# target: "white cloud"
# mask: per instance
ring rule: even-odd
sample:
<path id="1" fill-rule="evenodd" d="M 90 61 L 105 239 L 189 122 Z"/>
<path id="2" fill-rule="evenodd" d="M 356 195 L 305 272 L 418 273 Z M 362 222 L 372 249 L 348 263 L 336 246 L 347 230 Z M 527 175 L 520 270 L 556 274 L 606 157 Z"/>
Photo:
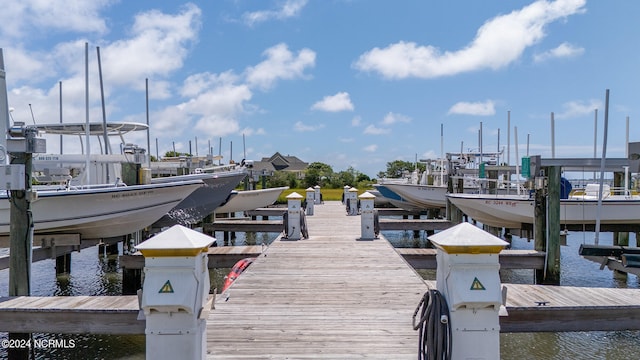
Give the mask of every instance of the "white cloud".
<path id="1" fill-rule="evenodd" d="M 190 76 L 185 80 L 180 92 L 183 97 L 195 96 L 211 88 L 219 86 L 232 85 L 238 81 L 238 76 L 234 75 L 232 71 L 228 71 L 220 74 L 213 74 L 208 72 L 195 74 Z"/>
<path id="2" fill-rule="evenodd" d="M 364 151 L 369 152 L 374 152 L 378 149 L 378 145 L 374 144 L 370 145 L 369 145 L 363 148 Z"/>
<path id="3" fill-rule="evenodd" d="M 260 135 L 265 135 L 267 134 L 265 129 L 263 128 L 256 128 L 258 129 L 250 128 L 245 128 L 240 131 L 240 132 L 245 135 L 247 136 Z"/>
<path id="4" fill-rule="evenodd" d="M 197 40 L 201 22 L 201 10 L 193 4 L 186 4 L 177 15 L 161 13 L 157 9 L 137 14 L 131 30 L 132 37 L 106 45 L 101 51 L 105 79 L 109 79 L 110 84 L 127 84 L 141 89 L 143 85 L 143 78 L 168 76 L 174 71 L 183 67 L 184 61 L 188 54 L 188 47 Z"/>
<path id="5" fill-rule="evenodd" d="M 495 114 L 495 104 L 492 100 L 488 100 L 483 102 L 459 102 L 455 104 L 449 109 L 448 114 L 460 114 L 467 115 L 486 116 L 490 116 Z"/>
<path id="6" fill-rule="evenodd" d="M 253 67 L 248 67 L 245 72 L 245 77 L 248 84 L 253 87 L 258 87 L 264 90 L 269 89 L 278 79 L 287 79 L 306 78 L 304 71 L 308 68 L 315 66 L 315 52 L 306 48 L 299 51 L 296 57 L 283 42 L 264 51 L 263 54 L 267 59 Z"/>
<path id="7" fill-rule="evenodd" d="M 400 114 L 389 112 L 384 118 L 382 122 L 385 125 L 391 125 L 398 122 L 407 123 L 411 122 L 411 118 L 407 116 Z"/>
<path id="8" fill-rule="evenodd" d="M 390 129 L 377 127 L 374 125 L 369 125 L 364 129 L 363 133 L 366 134 L 377 135 L 381 135 L 390 133 Z"/>
<path id="9" fill-rule="evenodd" d="M 478 29 L 475 39 L 466 47 L 456 51 L 441 51 L 432 45 L 422 46 L 412 42 L 401 41 L 383 48 L 375 48 L 361 55 L 352 67 L 361 71 L 376 72 L 387 79 L 400 79 L 413 77 L 422 78 L 432 78 L 451 75 L 483 69 L 500 69 L 519 59 L 526 48 L 540 42 L 545 36 L 545 27 L 552 22 L 584 11 L 586 0 L 559 0 L 552 2 L 539 0 L 516 11 L 490 19 Z"/>
<path id="10" fill-rule="evenodd" d="M 329 112 L 352 111 L 355 109 L 352 103 L 348 92 L 340 92 L 331 96 L 326 96 L 321 100 L 312 105 L 311 110 L 319 110 Z"/>
<path id="11" fill-rule="evenodd" d="M 562 105 L 562 111 L 560 112 L 554 113 L 554 119 L 563 119 L 579 117 L 594 113 L 595 109 L 602 108 L 603 106 L 600 100 L 592 99 L 588 101 L 571 101 L 566 103 Z"/>
<path id="12" fill-rule="evenodd" d="M 293 17 L 298 16 L 307 3 L 307 0 L 286 0 L 281 6 L 274 10 L 265 10 L 245 13 L 241 16 L 243 21 L 247 26 L 252 26 L 259 23 L 271 20 L 282 20 Z"/>
<path id="13" fill-rule="evenodd" d="M 246 85 L 236 85 L 232 84 L 214 85 L 209 84 L 201 89 L 197 94 L 193 93 L 193 98 L 176 106 L 169 106 L 153 116 L 154 120 L 153 130 L 163 134 L 168 134 L 172 137 L 179 135 L 185 126 L 194 123 L 193 127 L 204 136 L 224 136 L 238 132 L 240 128 L 238 117 L 244 112 L 244 104 L 252 98 L 252 93 Z M 184 82 L 190 82 L 195 79 L 191 77 Z"/>
<path id="14" fill-rule="evenodd" d="M 534 55 L 534 62 L 542 62 L 550 59 L 559 58 L 564 58 L 580 56 L 584 53 L 584 48 L 575 46 L 569 43 L 565 42 L 555 48 L 543 53 Z"/>
<path id="15" fill-rule="evenodd" d="M 361 122 L 361 117 L 359 116 L 354 116 L 351 121 L 351 125 L 354 127 L 360 126 Z"/>
<path id="16" fill-rule="evenodd" d="M 0 38 L 20 38 L 35 33 L 42 32 L 46 33 L 51 30 L 67 32 L 89 32 L 102 34 L 107 31 L 106 21 L 100 15 L 101 11 L 114 2 L 110 0 L 97 0 L 93 1 L 79 0 L 55 1 L 27 0 L 19 1 L 4 1 L 0 13 L 0 22 L 2 26 L 0 30 Z"/>
<path id="17" fill-rule="evenodd" d="M 294 130 L 300 132 L 309 132 L 316 131 L 325 127 L 323 124 L 313 125 L 307 125 L 300 121 L 299 121 L 294 124 Z"/>
<path id="18" fill-rule="evenodd" d="M 29 81 L 35 79 L 39 80 L 45 77 L 51 77 L 46 73 L 50 70 L 47 63 L 48 56 L 41 54 L 30 53 L 23 49 L 10 47 L 8 48 L 3 48 L 3 53 L 7 75 L 6 79 L 9 87 L 10 85 L 24 80 Z"/>

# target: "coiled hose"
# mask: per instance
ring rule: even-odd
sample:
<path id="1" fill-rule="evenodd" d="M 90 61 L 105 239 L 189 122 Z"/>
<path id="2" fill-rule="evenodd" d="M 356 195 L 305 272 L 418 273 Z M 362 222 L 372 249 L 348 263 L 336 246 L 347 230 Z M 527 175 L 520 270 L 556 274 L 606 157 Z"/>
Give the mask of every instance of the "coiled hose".
<path id="1" fill-rule="evenodd" d="M 424 294 L 413 315 L 413 329 L 419 331 L 419 345 L 418 360 L 446 360 L 451 359 L 452 344 L 451 343 L 452 332 L 449 320 L 449 310 L 446 300 L 438 290 L 431 289 Z M 416 317 L 420 312 L 420 319 L 416 324 Z"/>

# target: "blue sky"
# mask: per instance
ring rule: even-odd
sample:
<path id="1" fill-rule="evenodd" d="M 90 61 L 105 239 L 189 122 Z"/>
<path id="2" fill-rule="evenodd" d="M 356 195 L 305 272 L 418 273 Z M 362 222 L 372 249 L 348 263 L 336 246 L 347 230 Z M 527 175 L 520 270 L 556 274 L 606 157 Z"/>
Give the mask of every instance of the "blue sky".
<path id="1" fill-rule="evenodd" d="M 555 157 L 593 157 L 594 148 L 594 116 L 598 108 L 597 153 L 602 154 L 605 93 L 610 88 L 608 141 L 607 156 L 625 157 L 626 122 L 629 116 L 630 141 L 638 141 L 640 62 L 638 17 L 640 2 L 568 0 L 544 1 L 464 1 L 290 0 L 142 1 L 84 0 L 52 1 L 27 0 L 5 3 L 0 14 L 0 45 L 3 49 L 13 119 L 31 124 L 31 108 L 37 123 L 59 123 L 59 81 L 63 87 L 63 122 L 85 122 L 84 83 L 85 43 L 89 43 L 90 121 L 102 121 L 96 46 L 100 49 L 108 121 L 145 122 L 145 79 L 149 79 L 151 139 L 150 154 L 163 154 L 175 144 L 177 151 L 188 151 L 190 139 L 193 153 L 206 154 L 210 143 L 216 155 L 222 137 L 222 152 L 228 162 L 232 142 L 234 160 L 263 158 L 277 152 L 297 156 L 306 162 L 321 161 L 340 171 L 350 167 L 374 177 L 389 161 L 439 157 L 443 123 L 445 153 L 478 148 L 481 123 L 483 150 L 494 151 L 507 145 L 507 115 L 510 111 L 510 163 L 515 163 L 515 126 L 517 130 L 520 157 L 525 155 L 529 136 L 529 153 L 551 158 L 551 112 L 555 120 Z M 126 139 L 146 147 L 146 133 L 135 133 Z M 57 137 L 48 138 L 49 153 L 58 149 Z M 64 148 L 80 151 L 75 141 Z"/>

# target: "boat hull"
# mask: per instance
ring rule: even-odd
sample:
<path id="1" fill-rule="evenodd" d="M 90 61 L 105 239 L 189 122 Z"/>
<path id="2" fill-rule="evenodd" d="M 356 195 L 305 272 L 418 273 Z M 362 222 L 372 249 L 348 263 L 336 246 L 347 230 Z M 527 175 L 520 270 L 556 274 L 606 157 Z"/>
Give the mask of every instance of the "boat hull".
<path id="1" fill-rule="evenodd" d="M 448 194 L 450 202 L 473 219 L 489 226 L 511 228 L 520 228 L 524 224 L 532 224 L 534 220 L 534 200 L 528 196 L 504 195 L 454 194 Z M 600 224 L 640 224 L 640 199 L 609 198 L 602 200 L 602 207 L 600 213 Z M 560 204 L 560 224 L 595 224 L 598 213 L 598 200 L 570 199 L 561 199 Z"/>
<path id="2" fill-rule="evenodd" d="M 184 225 L 194 224 L 200 221 L 205 217 L 213 213 L 221 204 L 225 202 L 235 187 L 243 180 L 246 175 L 245 169 L 235 171 L 212 173 L 204 173 L 151 179 L 155 183 L 165 181 L 172 181 L 172 179 L 201 179 L 206 185 L 196 190 L 173 208 L 164 216 L 153 225 L 156 227 L 169 227 L 177 224 Z"/>
<path id="3" fill-rule="evenodd" d="M 446 199 L 447 187 L 438 186 L 409 184 L 385 184 L 389 189 L 399 195 L 407 201 L 419 207 L 425 208 L 446 208 Z"/>
<path id="4" fill-rule="evenodd" d="M 164 215 L 168 211 L 197 189 L 203 186 L 202 181 L 184 181 L 171 183 L 127 186 L 55 191 L 48 190 L 38 192 L 38 199 L 31 204 L 35 233 L 78 233 L 84 239 L 117 237 L 138 231 L 150 225 Z M 5 195 L 0 203 L 0 234 L 7 236 L 10 232 L 10 205 Z"/>
<path id="5" fill-rule="evenodd" d="M 261 189 L 255 190 L 239 191 L 226 202 L 215 210 L 216 213 L 232 213 L 257 209 L 261 207 L 265 207 L 273 204 L 284 190 L 289 189 L 289 187 L 276 187 L 278 188 Z"/>
<path id="6" fill-rule="evenodd" d="M 374 186 L 385 200 L 394 206 L 398 208 L 404 209 L 408 211 L 422 211 L 423 207 L 407 200 L 387 187 L 389 184 L 376 184 Z"/>

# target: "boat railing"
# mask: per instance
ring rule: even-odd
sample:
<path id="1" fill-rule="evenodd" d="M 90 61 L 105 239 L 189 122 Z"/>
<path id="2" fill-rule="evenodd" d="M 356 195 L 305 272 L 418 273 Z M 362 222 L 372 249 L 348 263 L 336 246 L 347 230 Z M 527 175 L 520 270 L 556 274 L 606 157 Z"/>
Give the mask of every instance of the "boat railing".
<path id="1" fill-rule="evenodd" d="M 636 196 L 640 193 L 635 189 L 628 189 L 623 186 L 615 187 L 610 186 L 606 184 L 603 184 L 603 198 L 607 198 L 610 196 L 623 196 L 627 197 Z M 590 197 L 597 198 L 599 193 L 599 184 L 588 184 L 584 187 L 578 188 L 574 188 L 569 195 L 569 197 L 578 198 L 588 198 Z"/>
<path id="2" fill-rule="evenodd" d="M 519 182 L 515 180 L 495 179 L 474 177 L 470 176 L 451 176 L 451 179 L 455 180 L 459 179 L 463 179 L 464 183 L 464 189 L 472 189 L 477 188 L 479 193 L 480 192 L 502 194 L 523 194 L 528 191 L 524 186 L 524 181 Z M 495 186 L 489 186 L 490 183 L 495 183 Z"/>

